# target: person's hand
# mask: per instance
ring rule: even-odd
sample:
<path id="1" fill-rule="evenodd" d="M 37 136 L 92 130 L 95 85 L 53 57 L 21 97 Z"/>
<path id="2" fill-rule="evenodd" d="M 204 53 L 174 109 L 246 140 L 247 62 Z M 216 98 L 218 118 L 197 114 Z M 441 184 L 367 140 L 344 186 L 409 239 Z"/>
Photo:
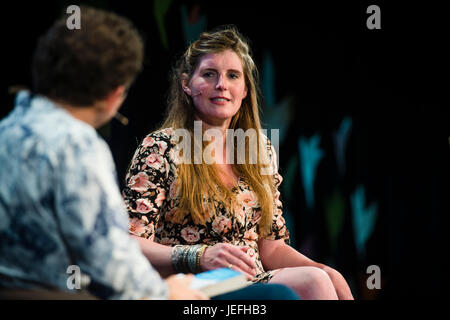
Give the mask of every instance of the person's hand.
<path id="1" fill-rule="evenodd" d="M 245 274 L 248 280 L 250 280 L 256 275 L 256 264 L 246 253 L 249 247 L 241 247 L 225 243 L 219 243 L 215 245 L 208 247 L 204 252 L 201 258 L 200 263 L 203 270 L 210 270 L 223 267 L 231 268 Z"/>
<path id="2" fill-rule="evenodd" d="M 326 265 L 323 269 L 328 275 L 330 278 L 335 288 L 339 300 L 354 300 L 354 298 L 348 285 L 346 281 L 342 275 L 337 271 L 334 269 L 327 266 Z"/>
<path id="3" fill-rule="evenodd" d="M 190 284 L 193 278 L 193 274 L 189 274 L 181 277 L 176 275 L 169 276 L 165 280 L 169 287 L 169 300 L 209 300 L 209 298 L 203 293 L 199 291 L 189 288 L 189 284 Z"/>

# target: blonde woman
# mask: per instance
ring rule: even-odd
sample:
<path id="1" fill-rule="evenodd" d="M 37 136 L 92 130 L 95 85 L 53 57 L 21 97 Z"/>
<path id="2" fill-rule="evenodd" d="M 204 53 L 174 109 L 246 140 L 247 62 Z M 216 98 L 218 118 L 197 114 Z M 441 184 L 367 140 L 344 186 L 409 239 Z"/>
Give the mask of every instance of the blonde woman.
<path id="1" fill-rule="evenodd" d="M 160 129 L 148 135 L 137 149 L 126 176 L 126 187 L 123 193 L 130 218 L 130 231 L 139 241 L 144 254 L 163 276 L 179 272 L 193 273 L 223 267 L 228 267 L 242 272 L 252 281 L 284 284 L 290 286 L 304 299 L 354 299 L 345 280 L 336 270 L 310 260 L 287 244 L 289 236 L 282 213 L 278 189 L 282 179 L 277 171 L 275 151 L 267 137 L 261 133 L 258 105 L 257 69 L 250 54 L 248 44 L 235 27 L 227 26 L 212 32 L 206 32 L 190 45 L 174 69 L 171 85 L 167 116 Z M 236 137 L 229 139 L 231 133 L 239 131 L 254 134 L 239 142 Z"/>

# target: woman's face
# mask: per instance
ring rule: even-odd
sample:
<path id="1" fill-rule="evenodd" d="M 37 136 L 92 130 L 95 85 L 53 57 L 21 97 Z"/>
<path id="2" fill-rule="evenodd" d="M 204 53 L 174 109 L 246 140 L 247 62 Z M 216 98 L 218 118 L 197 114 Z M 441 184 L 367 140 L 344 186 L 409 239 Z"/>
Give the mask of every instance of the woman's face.
<path id="1" fill-rule="evenodd" d="M 241 60 L 237 54 L 231 50 L 227 50 L 222 52 L 207 54 L 201 58 L 199 63 L 187 86 L 189 90 L 185 90 L 193 99 L 196 112 L 196 118 L 211 125 L 228 127 L 232 117 L 236 114 L 241 106 L 242 100 L 247 96 L 247 89 L 245 83 L 245 77 Z"/>

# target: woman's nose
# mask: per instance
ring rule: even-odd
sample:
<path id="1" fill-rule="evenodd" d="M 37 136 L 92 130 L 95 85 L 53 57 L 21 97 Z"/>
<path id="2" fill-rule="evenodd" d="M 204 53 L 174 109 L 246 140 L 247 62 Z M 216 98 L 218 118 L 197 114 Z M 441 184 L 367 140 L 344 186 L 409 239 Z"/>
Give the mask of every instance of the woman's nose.
<path id="1" fill-rule="evenodd" d="M 217 84 L 216 85 L 216 89 L 221 90 L 226 90 L 227 88 L 226 79 L 227 78 L 221 75 L 218 78 Z"/>

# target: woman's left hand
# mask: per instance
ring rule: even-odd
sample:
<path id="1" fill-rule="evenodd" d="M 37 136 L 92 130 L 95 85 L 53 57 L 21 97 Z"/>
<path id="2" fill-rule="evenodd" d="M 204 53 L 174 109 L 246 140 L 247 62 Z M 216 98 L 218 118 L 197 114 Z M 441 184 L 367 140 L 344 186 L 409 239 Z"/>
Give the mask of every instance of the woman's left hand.
<path id="1" fill-rule="evenodd" d="M 335 288 L 339 300 L 354 300 L 354 298 L 348 285 L 346 281 L 342 275 L 337 271 L 334 269 L 327 266 L 326 266 L 322 268 L 328 275 L 330 278 Z"/>

